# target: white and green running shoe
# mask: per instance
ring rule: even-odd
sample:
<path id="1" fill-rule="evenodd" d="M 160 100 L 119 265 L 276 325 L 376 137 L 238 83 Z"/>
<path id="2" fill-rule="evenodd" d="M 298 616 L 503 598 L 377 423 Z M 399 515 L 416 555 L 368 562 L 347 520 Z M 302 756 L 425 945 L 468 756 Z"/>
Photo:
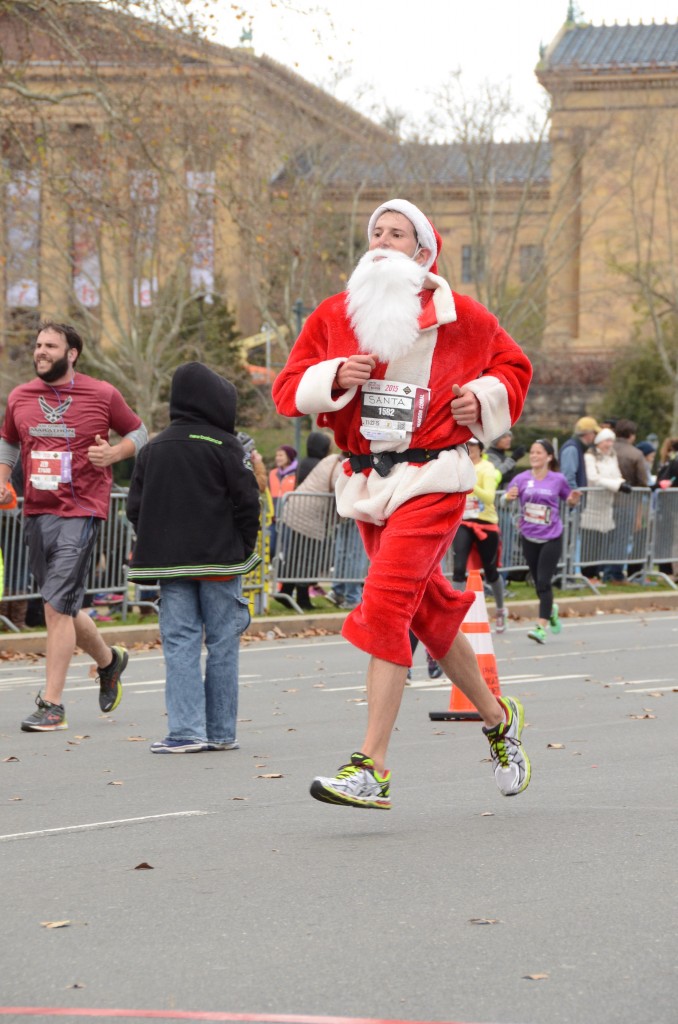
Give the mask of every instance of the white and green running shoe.
<path id="1" fill-rule="evenodd" d="M 532 629 L 528 631 L 528 637 L 540 644 L 545 644 L 546 640 L 546 634 L 544 628 L 540 624 L 536 624 Z"/>
<path id="2" fill-rule="evenodd" d="M 490 729 L 482 728 L 489 741 L 496 783 L 503 796 L 515 796 L 527 788 L 531 777 L 531 767 L 529 759 L 521 744 L 521 735 L 524 724 L 524 710 L 522 705 L 517 699 L 500 697 L 499 701 L 507 713 L 507 720 Z"/>
<path id="3" fill-rule="evenodd" d="M 553 634 L 557 634 L 561 632 L 562 627 L 559 616 L 558 605 L 554 603 L 549 621 L 550 630 Z"/>
<path id="4" fill-rule="evenodd" d="M 383 776 L 379 775 L 375 769 L 373 760 L 358 751 L 352 754 L 350 763 L 342 766 L 335 777 L 316 777 L 311 784 L 310 793 L 316 799 L 323 802 L 360 808 L 391 809 L 391 803 L 389 795 L 390 785 L 390 771 L 385 772 Z"/>

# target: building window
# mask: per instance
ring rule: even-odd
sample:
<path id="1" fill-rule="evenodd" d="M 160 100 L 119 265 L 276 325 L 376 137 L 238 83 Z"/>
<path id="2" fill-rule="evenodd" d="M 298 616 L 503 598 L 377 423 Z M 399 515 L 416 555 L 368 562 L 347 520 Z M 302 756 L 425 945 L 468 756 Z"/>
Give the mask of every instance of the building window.
<path id="1" fill-rule="evenodd" d="M 530 281 L 540 272 L 543 262 L 543 247 L 539 245 L 521 245 L 519 252 L 519 267 L 520 281 L 524 283 Z"/>
<path id="2" fill-rule="evenodd" d="M 480 247 L 474 247 L 470 245 L 462 245 L 462 254 L 461 277 L 462 283 L 470 283 L 483 280 L 484 276 L 484 250 Z"/>

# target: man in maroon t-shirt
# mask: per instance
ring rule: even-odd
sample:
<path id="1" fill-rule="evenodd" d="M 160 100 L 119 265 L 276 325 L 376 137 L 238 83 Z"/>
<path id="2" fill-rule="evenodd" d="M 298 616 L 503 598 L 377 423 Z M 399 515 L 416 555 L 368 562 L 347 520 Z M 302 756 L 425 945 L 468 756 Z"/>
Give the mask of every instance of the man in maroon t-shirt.
<path id="1" fill-rule="evenodd" d="M 76 644 L 93 658 L 98 668 L 100 709 L 105 712 L 115 710 L 122 696 L 121 676 L 129 658 L 123 647 L 108 647 L 89 616 L 82 610 L 87 575 L 101 522 L 107 518 L 112 484 L 111 465 L 136 454 L 148 438 L 145 426 L 113 386 L 75 371 L 83 340 L 73 326 L 49 321 L 39 326 L 34 352 L 35 379 L 14 389 L 10 394 L 0 437 L 0 504 L 6 500 L 8 480 L 20 454 L 24 476 L 24 531 L 31 569 L 44 599 L 47 636 L 45 692 L 36 698 L 37 710 L 21 723 L 23 731 L 51 731 L 68 728 L 61 699 L 73 650 Z M 110 429 L 122 438 L 112 446 L 108 439 Z"/>

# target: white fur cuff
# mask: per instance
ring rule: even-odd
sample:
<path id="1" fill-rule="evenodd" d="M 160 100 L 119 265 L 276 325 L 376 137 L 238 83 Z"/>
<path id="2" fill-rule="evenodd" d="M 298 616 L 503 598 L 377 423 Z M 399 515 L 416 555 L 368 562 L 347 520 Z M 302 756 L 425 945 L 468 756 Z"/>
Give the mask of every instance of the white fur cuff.
<path id="1" fill-rule="evenodd" d="M 487 446 L 495 439 L 511 428 L 511 421 L 506 388 L 495 376 L 487 375 L 468 382 L 465 386 L 475 394 L 479 402 L 481 413 L 479 423 L 470 425 L 471 433 Z"/>
<path id="2" fill-rule="evenodd" d="M 339 367 L 346 359 L 336 358 L 321 362 L 309 367 L 303 375 L 298 386 L 295 398 L 297 409 L 300 414 L 316 415 L 323 412 L 337 411 L 345 407 L 352 399 L 357 391 L 356 386 L 341 393 L 336 399 L 332 397 L 332 385 Z"/>

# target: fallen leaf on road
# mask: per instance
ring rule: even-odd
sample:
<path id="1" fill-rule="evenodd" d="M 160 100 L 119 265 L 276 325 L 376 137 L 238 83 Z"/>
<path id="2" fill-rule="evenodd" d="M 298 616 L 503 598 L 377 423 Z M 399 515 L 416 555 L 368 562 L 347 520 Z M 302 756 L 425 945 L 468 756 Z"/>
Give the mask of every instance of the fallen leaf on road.
<path id="1" fill-rule="evenodd" d="M 487 925 L 498 924 L 502 922 L 498 919 L 474 918 L 469 919 L 469 923 L 476 925 Z"/>
<path id="2" fill-rule="evenodd" d="M 290 689 L 285 689 L 281 692 L 288 693 L 294 693 L 298 692 L 298 688 L 288 688 Z"/>
<path id="3" fill-rule="evenodd" d="M 546 973 L 536 973 L 534 974 L 528 974 L 523 976 L 524 979 L 529 980 L 541 980 L 548 979 L 549 975 Z"/>
<path id="4" fill-rule="evenodd" d="M 84 984 L 76 982 L 70 985 L 66 986 L 66 989 L 83 989 L 86 987 Z"/>
<path id="5" fill-rule="evenodd" d="M 481 812 L 480 816 L 494 816 L 494 812 Z"/>
<path id="6" fill-rule="evenodd" d="M 317 684 L 313 684 L 313 688 L 324 688 L 326 684 L 322 683 L 315 683 Z"/>
<path id="7" fill-rule="evenodd" d="M 656 691 L 654 692 L 649 692 L 648 695 L 654 698 L 661 698 L 665 695 L 661 692 Z"/>
<path id="8" fill-rule="evenodd" d="M 249 799 L 246 797 L 235 796 L 231 798 L 234 801 L 246 801 Z"/>
<path id="9" fill-rule="evenodd" d="M 9 762 L 19 762 L 20 759 L 17 757 L 12 755 L 2 759 L 4 763 Z"/>
<path id="10" fill-rule="evenodd" d="M 148 738 L 147 737 L 137 736 L 130 736 L 126 738 L 130 742 L 147 742 Z"/>
<path id="11" fill-rule="evenodd" d="M 62 920 L 60 921 L 46 921 L 40 922 L 41 926 L 50 929 L 54 929 L 66 927 L 71 924 L 70 920 Z"/>
<path id="12" fill-rule="evenodd" d="M 91 738 L 89 734 L 85 734 L 83 735 L 76 735 L 75 738 L 77 740 L 83 740 Z"/>
<path id="13" fill-rule="evenodd" d="M 269 779 L 276 779 L 284 777 L 281 773 L 266 773 L 268 774 L 263 774 L 255 776 L 256 778 Z"/>
<path id="14" fill-rule="evenodd" d="M 146 862 L 142 862 L 135 866 L 134 870 L 154 870 L 153 866 Z"/>
<path id="15" fill-rule="evenodd" d="M 656 715 L 649 713 L 644 713 L 642 714 L 633 714 L 629 715 L 630 718 L 638 720 L 647 719 L 656 719 Z"/>
<path id="16" fill-rule="evenodd" d="M 107 785 L 112 786 L 121 786 L 124 784 L 123 781 L 111 781 L 107 783 Z"/>
<path id="17" fill-rule="evenodd" d="M 561 743 L 548 743 L 547 745 L 547 749 L 564 749 L 565 745 Z"/>
<path id="18" fill-rule="evenodd" d="M 13 802 L 22 801 L 23 798 L 19 796 L 14 796 L 9 798 L 10 802 Z"/>

